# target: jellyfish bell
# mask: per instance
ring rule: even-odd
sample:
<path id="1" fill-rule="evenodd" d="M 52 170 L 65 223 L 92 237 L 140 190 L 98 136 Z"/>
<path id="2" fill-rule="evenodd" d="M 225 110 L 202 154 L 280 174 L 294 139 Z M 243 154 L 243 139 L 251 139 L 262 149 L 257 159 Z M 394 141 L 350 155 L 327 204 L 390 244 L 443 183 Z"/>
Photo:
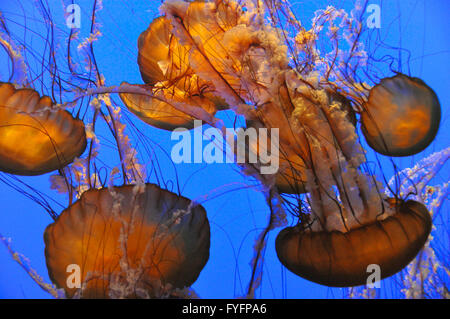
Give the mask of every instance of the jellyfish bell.
<path id="1" fill-rule="evenodd" d="M 83 122 L 72 117 L 70 113 L 64 110 L 51 108 L 53 103 L 48 96 L 40 97 L 36 91 L 30 88 L 16 89 L 9 83 L 0 83 L 0 171 L 20 175 L 38 175 L 46 173 L 62 168 L 72 162 L 74 158 L 81 155 L 85 149 L 87 144 L 84 126 Z"/>
<path id="2" fill-rule="evenodd" d="M 172 33 L 172 28 L 169 21 L 164 17 L 161 16 L 153 20 L 147 30 L 141 33 L 138 39 L 138 63 L 142 78 L 146 84 L 152 84 L 169 79 L 175 79 L 184 75 L 190 69 L 188 58 L 189 47 L 181 45 L 177 39 Z"/>
<path id="3" fill-rule="evenodd" d="M 439 128 L 441 113 L 439 100 L 433 90 L 425 84 L 422 80 L 397 73 L 394 77 L 382 79 L 379 84 L 371 89 L 365 109 L 361 115 L 361 129 L 369 146 L 379 153 L 388 156 L 408 156 L 416 154 L 422 151 L 434 140 Z"/>
<path id="4" fill-rule="evenodd" d="M 311 135 L 318 135 L 327 148 L 328 156 L 334 156 L 336 152 L 333 140 L 338 138 L 335 134 L 336 127 L 355 129 L 356 121 L 355 113 L 348 99 L 329 88 L 319 89 L 321 93 L 320 103 L 324 103 L 323 110 L 315 105 L 307 95 L 311 94 L 316 95 L 307 88 L 303 93 L 297 90 L 298 86 L 299 74 L 292 70 L 288 70 L 282 73 L 278 90 L 271 100 L 258 108 L 256 116 L 260 122 L 259 126 L 255 125 L 259 121 L 246 121 L 254 127 L 279 128 L 280 167 L 275 183 L 279 192 L 289 194 L 302 194 L 307 192 L 305 186 L 307 179 L 306 169 L 312 168 L 304 163 L 311 157 L 311 144 L 317 144 L 317 139 Z M 339 138 L 347 143 L 354 140 L 343 135 Z M 308 128 L 310 120 L 318 123 L 316 128 Z M 337 123 L 329 123 L 329 117 L 339 117 L 333 121 Z"/>
<path id="5" fill-rule="evenodd" d="M 379 266 L 381 271 L 380 278 L 385 278 L 395 274 L 411 262 L 424 245 L 431 231 L 431 217 L 425 206 L 418 202 L 412 200 L 396 202 L 392 199 L 390 205 L 395 205 L 396 213 L 385 219 L 364 225 L 345 233 L 334 231 L 329 232 L 325 231 L 316 232 L 304 229 L 300 226 L 284 228 L 278 235 L 276 241 L 276 249 L 278 257 L 284 266 L 294 273 L 303 278 L 323 285 L 335 287 L 345 287 L 362 285 L 366 284 L 369 275 L 367 271 L 369 265 L 374 264 Z"/>
<path id="6" fill-rule="evenodd" d="M 275 175 L 275 185 L 279 193 L 296 194 L 306 193 L 304 185 L 306 175 L 305 177 L 304 169 L 305 169 L 303 160 L 293 152 L 290 147 L 286 145 L 283 137 L 291 135 L 291 132 L 284 134 L 282 130 L 286 129 L 286 125 L 283 125 L 281 130 L 283 135 L 279 138 L 279 168 Z M 256 154 L 261 158 L 273 151 L 268 147 L 272 147 L 271 134 L 269 130 L 266 143 L 261 143 L 260 139 L 249 144 L 249 150 L 251 153 Z M 258 120 L 247 120 L 246 122 L 247 128 L 253 128 L 257 130 L 267 127 Z M 246 162 L 250 163 L 248 153 Z M 269 114 L 268 118 L 272 117 Z"/>
<path id="7" fill-rule="evenodd" d="M 193 206 L 190 200 L 163 189 L 153 184 L 129 185 L 114 188 L 92 189 L 84 193 L 78 201 L 63 211 L 56 221 L 48 226 L 44 234 L 46 260 L 50 278 L 59 288 L 63 288 L 69 297 L 74 296 L 78 289 L 67 286 L 68 274 L 66 270 L 69 265 L 80 265 L 81 281 L 85 286 L 78 293 L 84 298 L 104 298 L 113 297 L 122 290 L 121 297 L 137 298 L 143 295 L 153 297 L 157 294 L 158 285 L 182 288 L 194 283 L 209 258 L 210 236 L 210 227 L 204 208 L 199 205 Z M 137 291 L 143 291 L 140 296 Z"/>
<path id="8" fill-rule="evenodd" d="M 189 53 L 191 49 L 189 45 L 182 45 L 173 32 L 172 26 L 166 17 L 160 16 L 153 20 L 147 29 L 141 33 L 138 39 L 138 63 L 141 76 L 146 84 L 153 85 L 163 82 L 167 82 L 169 86 L 173 85 L 181 89 L 185 89 L 192 94 L 195 93 L 200 93 L 214 103 L 217 109 L 222 109 L 227 108 L 226 102 L 219 96 L 215 94 L 213 85 L 209 82 L 202 79 L 196 75 L 190 65 L 189 57 Z M 189 86 L 195 86 L 198 92 L 196 92 Z"/>
<path id="9" fill-rule="evenodd" d="M 128 93 L 121 93 L 120 97 L 130 111 L 152 126 L 167 130 L 172 130 L 179 127 L 193 129 L 194 117 L 188 112 L 184 112 L 169 102 L 180 103 L 189 109 L 193 107 L 201 107 L 212 116 L 219 110 L 227 109 L 228 105 L 223 98 L 215 93 L 214 85 L 210 82 L 203 79 L 191 69 L 190 60 L 191 47 L 187 44 L 181 44 L 177 37 L 169 20 L 162 16 L 153 20 L 149 27 L 138 38 L 138 63 L 142 78 L 149 88 L 149 93 L 156 96 Z"/>
<path id="10" fill-rule="evenodd" d="M 307 176 L 306 172 L 307 168 L 304 160 L 300 154 L 305 154 L 309 153 L 308 148 L 308 141 L 300 135 L 295 134 L 295 129 L 292 129 L 291 124 L 287 123 L 280 123 L 281 134 L 284 138 L 283 140 L 285 145 L 280 145 L 282 155 L 280 155 L 280 171 L 276 179 L 276 184 L 279 192 L 289 194 L 302 194 L 307 192 L 306 187 Z M 343 96 L 336 92 L 329 90 L 325 90 L 329 105 L 334 104 L 345 116 L 346 122 L 356 126 L 356 118 L 355 113 L 352 108 L 349 101 Z M 289 100 L 285 96 L 284 101 Z M 291 115 L 294 110 L 291 110 Z M 270 118 L 270 112 L 268 112 L 269 116 Z"/>

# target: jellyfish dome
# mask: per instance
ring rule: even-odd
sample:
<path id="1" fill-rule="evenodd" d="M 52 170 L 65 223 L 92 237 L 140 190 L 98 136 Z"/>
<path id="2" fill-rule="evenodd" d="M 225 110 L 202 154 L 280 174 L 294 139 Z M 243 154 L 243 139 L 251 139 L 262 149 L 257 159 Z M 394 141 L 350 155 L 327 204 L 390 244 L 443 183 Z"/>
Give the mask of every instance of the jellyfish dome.
<path id="1" fill-rule="evenodd" d="M 98 189 L 92 189 L 84 193 L 79 200 L 62 212 L 56 221 L 48 226 L 44 234 L 46 260 L 50 278 L 60 288 L 64 288 L 67 296 L 72 297 L 77 294 L 77 289 L 68 287 L 67 282 L 68 274 L 66 270 L 69 265 L 76 265 L 80 267 L 82 287 L 77 296 L 84 298 L 95 298 L 122 297 L 133 298 L 157 296 L 159 287 L 169 285 L 175 288 L 190 286 L 197 278 L 209 258 L 210 236 L 210 226 L 204 208 L 199 205 L 193 206 L 190 200 L 160 188 L 153 184 L 135 185 Z"/>
<path id="2" fill-rule="evenodd" d="M 286 228 L 279 233 L 276 240 L 276 248 L 279 259 L 289 270 L 306 279 L 324 285 L 336 287 L 345 287 L 362 285 L 366 283 L 368 276 L 367 270 L 369 265 L 374 264 L 379 265 L 381 272 L 381 278 L 386 278 L 398 272 L 411 262 L 424 245 L 431 230 L 431 217 L 424 205 L 418 202 L 410 200 L 395 206 L 396 213 L 384 220 L 371 223 L 345 233 L 337 231 L 328 232 L 324 231 L 316 232 L 306 231 L 299 226 Z"/>
<path id="3" fill-rule="evenodd" d="M 0 83 L 0 171 L 20 175 L 39 175 L 59 169 L 67 165 L 84 152 L 87 143 L 83 121 L 73 118 L 69 112 L 59 109 L 52 109 L 52 101 L 48 96 L 40 97 L 38 93 L 34 90 L 26 88 L 16 90 L 11 83 Z"/>
<path id="4" fill-rule="evenodd" d="M 408 156 L 416 154 L 423 150 L 434 140 L 439 128 L 441 113 L 439 100 L 433 90 L 420 79 L 399 74 L 393 77 L 382 79 L 380 83 L 371 89 L 367 104 L 361 115 L 362 131 L 369 146 L 379 153 L 390 156 Z"/>

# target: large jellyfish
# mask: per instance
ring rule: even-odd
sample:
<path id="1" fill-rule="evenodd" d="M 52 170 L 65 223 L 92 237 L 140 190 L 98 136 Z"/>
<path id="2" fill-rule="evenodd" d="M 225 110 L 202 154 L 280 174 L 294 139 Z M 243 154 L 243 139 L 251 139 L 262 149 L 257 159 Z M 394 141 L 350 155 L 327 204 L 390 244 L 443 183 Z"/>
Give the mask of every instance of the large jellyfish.
<path id="1" fill-rule="evenodd" d="M 44 236 L 46 246 L 45 253 L 50 278 L 60 288 L 64 288 L 68 297 L 96 298 L 123 297 L 130 298 L 155 297 L 160 296 L 161 287 L 183 288 L 192 284 L 197 278 L 209 258 L 210 234 L 209 224 L 204 208 L 199 205 L 192 205 L 192 201 L 151 184 L 145 184 L 90 190 L 84 193 L 80 199 L 61 213 L 55 222 L 47 227 Z M 79 265 L 81 274 L 81 287 L 68 286 L 68 274 L 67 270 L 69 265 Z"/>
<path id="2" fill-rule="evenodd" d="M 35 90 L 26 88 L 17 90 L 9 83 L 0 83 L 0 170 L 9 173 L 20 175 L 39 175 L 62 168 L 73 161 L 75 157 L 80 156 L 86 148 L 86 138 L 84 124 L 81 120 L 73 118 L 71 114 L 64 110 L 52 108 L 53 103 L 48 96 L 40 97 Z"/>
<path id="3" fill-rule="evenodd" d="M 308 231 L 301 226 L 285 228 L 277 237 L 276 244 L 277 253 L 282 263 L 291 271 L 304 278 L 323 285 L 339 287 L 358 286 L 366 283 L 368 266 L 374 264 L 379 266 L 381 270 L 381 278 L 386 278 L 396 273 L 408 265 L 422 248 L 426 241 L 431 230 L 431 218 L 428 211 L 424 205 L 418 202 L 410 200 L 399 204 L 393 203 L 396 213 L 384 220 L 363 225 L 349 232 L 331 231 Z"/>

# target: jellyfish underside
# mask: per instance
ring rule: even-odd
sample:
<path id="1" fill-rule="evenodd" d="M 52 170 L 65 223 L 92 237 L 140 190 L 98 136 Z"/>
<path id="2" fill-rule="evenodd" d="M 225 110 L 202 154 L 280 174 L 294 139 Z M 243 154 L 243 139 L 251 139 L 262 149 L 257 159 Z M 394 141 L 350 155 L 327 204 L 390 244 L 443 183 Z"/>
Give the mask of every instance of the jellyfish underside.
<path id="1" fill-rule="evenodd" d="M 276 248 L 279 259 L 289 270 L 301 277 L 320 284 L 333 287 L 346 287 L 362 285 L 366 284 L 370 273 L 367 272 L 369 265 L 374 264 L 380 266 L 381 274 L 381 279 L 393 275 L 408 265 L 422 248 L 426 241 L 431 230 L 431 217 L 424 205 L 418 202 L 410 200 L 396 205 L 396 213 L 384 220 L 371 223 L 345 233 L 334 231 L 313 232 L 303 229 L 299 226 L 286 228 L 279 233 L 276 240 Z"/>
<path id="2" fill-rule="evenodd" d="M 52 103 L 51 99 L 46 96 L 41 98 L 37 92 L 31 89 L 15 89 L 10 83 L 0 83 L 0 170 L 9 173 L 20 175 L 39 175 L 59 169 L 71 163 L 75 157 L 80 156 L 85 149 L 87 142 L 83 122 L 73 118 L 69 112 L 59 109 L 51 109 Z"/>
<path id="3" fill-rule="evenodd" d="M 189 46 L 181 45 L 177 39 L 172 33 L 172 27 L 168 19 L 162 16 L 153 20 L 149 27 L 140 36 L 138 40 L 138 63 L 142 78 L 146 84 L 150 87 L 149 91 L 153 96 L 130 93 L 121 93 L 120 96 L 127 108 L 145 122 L 155 127 L 167 130 L 172 130 L 178 127 L 193 128 L 194 119 L 188 112 L 191 107 L 200 107 L 213 116 L 217 111 L 227 107 L 225 101 L 214 93 L 214 89 L 211 83 L 203 80 L 194 73 L 189 64 Z M 179 109 L 172 103 L 178 103 L 188 110 L 187 112 Z"/>
<path id="4" fill-rule="evenodd" d="M 368 144 L 378 153 L 389 156 L 410 156 L 418 153 L 426 148 L 434 139 L 438 131 L 441 114 L 439 101 L 434 91 L 425 84 L 422 80 L 401 74 L 397 74 L 396 76 L 382 79 L 380 83 L 371 89 L 366 107 L 361 116 L 361 128 Z"/>
<path id="5" fill-rule="evenodd" d="M 78 293 L 78 297 L 87 298 L 123 298 L 158 297 L 159 288 L 169 285 L 174 288 L 181 288 L 192 285 L 209 258 L 209 223 L 204 209 L 200 206 L 191 207 L 188 199 L 162 189 L 150 183 L 144 186 L 127 185 L 110 189 L 90 190 L 84 193 L 80 199 L 61 213 L 56 222 L 48 226 L 44 234 L 46 260 L 50 278 L 60 288 L 64 288 L 68 297 L 72 297 Z M 79 265 L 81 269 L 81 281 L 84 285 L 81 290 L 67 286 L 67 265 Z"/>

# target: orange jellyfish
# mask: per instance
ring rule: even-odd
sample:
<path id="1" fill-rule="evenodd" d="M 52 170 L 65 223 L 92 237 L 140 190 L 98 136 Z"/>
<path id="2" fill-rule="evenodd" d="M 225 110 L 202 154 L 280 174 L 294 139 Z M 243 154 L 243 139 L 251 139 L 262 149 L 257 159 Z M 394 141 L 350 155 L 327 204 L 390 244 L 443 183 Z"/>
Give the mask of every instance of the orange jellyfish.
<path id="1" fill-rule="evenodd" d="M 381 278 L 386 278 L 398 272 L 411 262 L 424 245 L 431 230 L 431 217 L 425 206 L 418 202 L 411 200 L 394 205 L 394 200 L 390 200 L 396 210 L 395 214 L 382 221 L 375 221 L 345 233 L 337 231 L 308 231 L 300 225 L 282 230 L 277 237 L 276 242 L 277 255 L 284 266 L 294 273 L 303 278 L 323 285 L 335 287 L 346 287 L 366 284 L 369 274 L 367 270 L 369 265 L 374 264 L 379 265 L 381 272 Z"/>
<path id="2" fill-rule="evenodd" d="M 68 297 L 96 298 L 123 297 L 129 298 L 152 297 L 158 296 L 158 289 L 169 285 L 174 288 L 182 288 L 194 283 L 209 258 L 210 236 L 210 227 L 204 208 L 199 205 L 193 205 L 189 199 L 176 195 L 153 184 L 129 185 L 114 188 L 92 189 L 84 193 L 78 201 L 63 211 L 54 223 L 48 226 L 44 234 L 46 260 L 50 278 L 60 288 L 64 288 Z M 80 270 L 81 290 L 68 285 L 68 270 L 69 265 L 77 265 Z"/>
<path id="3" fill-rule="evenodd" d="M 418 153 L 427 147 L 434 140 L 439 128 L 441 113 L 439 100 L 433 90 L 425 84 L 422 80 L 401 74 L 397 74 L 396 76 L 382 79 L 379 84 L 371 89 L 367 103 L 361 115 L 361 128 L 367 142 L 376 152 L 390 156 L 410 156 Z"/>
<path id="4" fill-rule="evenodd" d="M 178 127 L 192 128 L 194 119 L 191 115 L 179 110 L 173 103 L 178 103 L 188 109 L 194 106 L 200 107 L 213 116 L 217 110 L 226 107 L 224 100 L 214 94 L 214 88 L 211 83 L 203 80 L 194 73 L 189 63 L 189 46 L 181 45 L 178 40 L 172 32 L 172 27 L 169 20 L 164 17 L 157 17 L 140 36 L 138 40 L 138 63 L 142 78 L 146 84 L 151 86 L 150 92 L 152 96 L 129 93 L 121 93 L 120 96 L 128 109 L 148 124 L 162 129 L 171 130 Z"/>
<path id="5" fill-rule="evenodd" d="M 281 131 L 280 135 L 281 145 L 280 170 L 276 178 L 276 185 L 279 192 L 289 194 L 299 194 L 307 192 L 305 186 L 307 178 L 305 162 L 299 154 L 305 154 L 305 144 L 305 140 L 300 137 L 296 134 L 288 120 L 292 115 L 294 107 L 284 106 L 290 104 L 289 100 L 297 95 L 296 93 L 280 90 L 280 101 L 285 114 L 277 117 L 278 123 L 269 124 L 269 126 L 279 127 Z M 352 109 L 349 101 L 341 95 L 331 90 L 326 90 L 326 96 L 330 105 L 335 103 L 345 114 L 349 122 L 354 126 L 356 125 L 356 116 Z M 273 122 L 273 117 L 270 111 L 265 111 L 263 117 L 267 123 Z M 280 121 L 283 117 L 284 120 Z"/>
<path id="6" fill-rule="evenodd" d="M 28 88 L 16 90 L 10 83 L 0 83 L 0 171 L 20 175 L 38 175 L 46 173 L 62 168 L 70 163 L 85 150 L 87 141 L 83 121 L 74 118 L 68 111 L 58 109 L 52 109 L 52 101 L 48 96 L 40 97 L 36 91 Z"/>

